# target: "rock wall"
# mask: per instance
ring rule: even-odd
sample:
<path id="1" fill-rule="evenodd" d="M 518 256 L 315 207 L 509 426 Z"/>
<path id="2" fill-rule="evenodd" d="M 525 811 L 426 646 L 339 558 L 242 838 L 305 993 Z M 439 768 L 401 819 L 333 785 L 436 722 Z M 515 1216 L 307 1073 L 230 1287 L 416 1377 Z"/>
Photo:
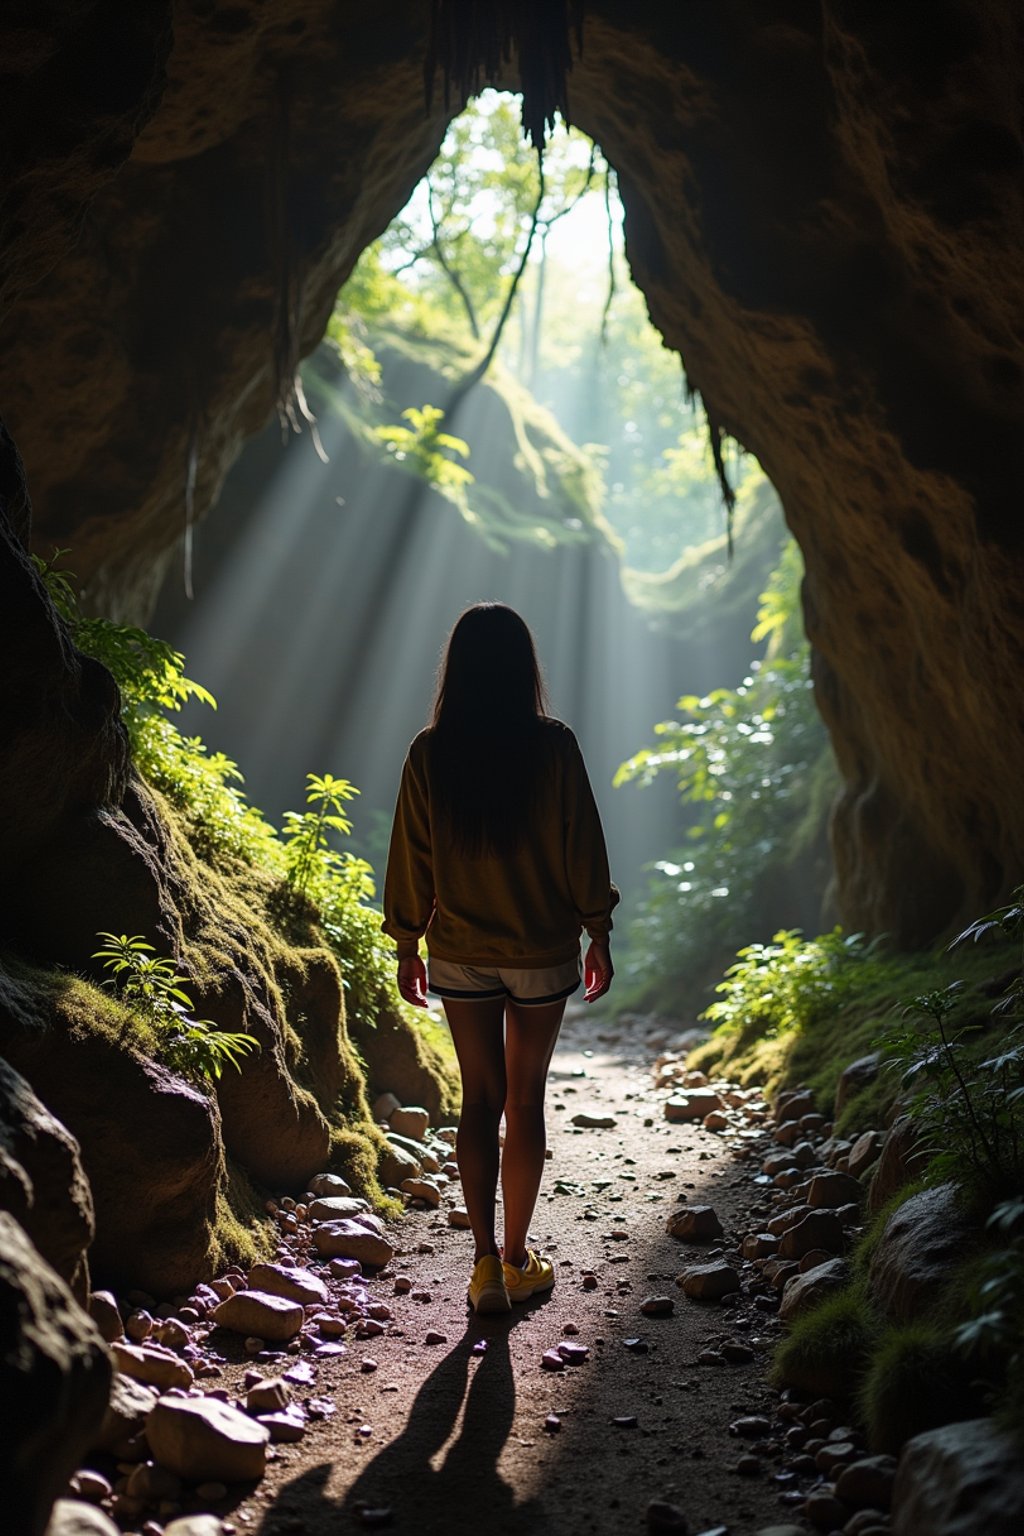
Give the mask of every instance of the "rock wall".
<path id="1" fill-rule="evenodd" d="M 714 418 L 760 456 L 778 488 L 807 565 L 805 605 L 818 693 L 846 783 L 832 825 L 841 903 L 847 922 L 918 942 L 1003 893 L 1024 868 L 1024 803 L 1018 792 L 1024 734 L 1018 693 L 1024 622 L 1016 494 L 1023 448 L 1020 80 L 1022 41 L 1012 0 L 942 0 L 922 27 L 915 8 L 701 1 L 683 7 L 591 0 L 569 95 L 572 119 L 599 141 L 621 175 L 630 260 L 658 325 L 682 355 Z M 425 112 L 421 78 L 427 7 L 395 0 L 369 14 L 315 0 L 218 8 L 190 3 L 138 5 L 99 87 L 80 64 L 84 40 L 110 42 L 113 6 L 83 3 L 19 33 L 8 110 L 26 109 L 14 146 L 18 216 L 6 251 L 15 310 L 7 322 L 4 411 L 24 456 L 36 505 L 36 546 L 70 545 L 91 605 L 114 616 L 143 617 L 186 522 L 186 480 L 195 468 L 195 514 L 209 504 L 242 440 L 271 413 L 279 376 L 318 340 L 336 290 L 362 247 L 389 221 L 431 159 L 446 122 L 440 91 Z M 44 105 L 68 86 L 56 127 Z M 24 125 L 52 123 L 38 142 Z"/>

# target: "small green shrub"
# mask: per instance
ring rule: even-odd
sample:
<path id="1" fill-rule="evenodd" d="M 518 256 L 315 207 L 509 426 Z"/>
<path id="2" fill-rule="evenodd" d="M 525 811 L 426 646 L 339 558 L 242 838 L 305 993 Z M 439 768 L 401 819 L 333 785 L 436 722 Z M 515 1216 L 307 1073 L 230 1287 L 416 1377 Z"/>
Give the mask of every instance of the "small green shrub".
<path id="1" fill-rule="evenodd" d="M 258 1041 L 250 1034 L 220 1031 L 214 1022 L 194 1017 L 193 1004 L 171 959 L 157 955 L 154 949 L 143 937 L 101 932 L 97 935 L 107 945 L 93 954 L 111 974 L 108 983 L 128 1009 L 144 1017 L 156 1032 L 159 1056 L 174 1071 L 201 1082 L 219 1079 L 226 1063 L 240 1070 L 241 1057 L 260 1047 Z"/>
<path id="2" fill-rule="evenodd" d="M 796 1319 L 790 1332 L 776 1351 L 773 1364 L 773 1376 L 776 1381 L 812 1395 L 847 1400 L 854 1396 L 868 1361 L 878 1329 L 864 1286 L 856 1283 L 841 1292 L 825 1299 L 820 1306 Z"/>
<path id="3" fill-rule="evenodd" d="M 923 1321 L 888 1328 L 875 1347 L 857 1394 L 858 1417 L 865 1426 L 870 1444 L 875 1451 L 896 1454 L 909 1437 L 983 1411 L 979 1396 L 963 1357 L 955 1351 L 949 1329 Z"/>

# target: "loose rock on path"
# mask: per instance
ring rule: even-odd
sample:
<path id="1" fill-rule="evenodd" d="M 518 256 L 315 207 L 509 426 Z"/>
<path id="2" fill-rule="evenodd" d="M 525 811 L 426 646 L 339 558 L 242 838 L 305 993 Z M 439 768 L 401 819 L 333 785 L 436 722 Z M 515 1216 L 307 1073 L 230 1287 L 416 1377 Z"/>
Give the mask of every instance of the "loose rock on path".
<path id="1" fill-rule="evenodd" d="M 678 1059 L 655 1055 L 666 1039 L 645 1019 L 604 1027 L 578 1007 L 570 1010 L 553 1066 L 549 1106 L 549 1160 L 532 1234 L 556 1264 L 555 1290 L 504 1317 L 476 1318 L 464 1304 L 472 1256 L 448 1131 L 430 1133 L 421 1111 L 382 1099 L 403 1169 L 409 1211 L 385 1229 L 332 1174 L 313 1180 L 308 1204 L 290 1198 L 274 1207 L 282 1238 L 274 1265 L 232 1271 L 170 1308 L 141 1297 L 123 1299 L 145 1341 L 118 1346 L 123 1369 L 133 1378 L 69 1496 L 114 1514 L 123 1530 L 158 1536 L 178 1520 L 213 1515 L 210 1536 L 325 1536 L 371 1528 L 455 1536 L 484 1524 L 499 1533 L 617 1536 L 624 1530 L 726 1531 L 741 1536 L 810 1516 L 816 1523 L 849 1513 L 824 1477 L 858 1483 L 849 1470 L 867 1453 L 825 1403 L 810 1418 L 765 1381 L 782 1287 L 796 1276 L 806 1290 L 819 1261 L 830 1279 L 856 1205 L 854 1188 L 822 1169 L 814 1105 L 791 1104 L 803 1117 L 771 1174 L 761 1166 L 779 1147 L 759 1093 L 685 1072 Z M 874 1489 L 890 1475 L 888 1465 L 860 1475 Z M 109 1335 L 116 1327 L 106 1296 L 96 1304 Z"/>

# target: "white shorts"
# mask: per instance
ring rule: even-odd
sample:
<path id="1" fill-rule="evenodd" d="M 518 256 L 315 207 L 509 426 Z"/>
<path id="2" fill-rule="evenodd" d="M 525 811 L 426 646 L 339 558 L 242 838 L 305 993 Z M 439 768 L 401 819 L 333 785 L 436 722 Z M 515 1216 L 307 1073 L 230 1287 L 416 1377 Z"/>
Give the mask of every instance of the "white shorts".
<path id="1" fill-rule="evenodd" d="M 551 966 L 539 968 L 502 967 L 498 968 L 470 966 L 431 957 L 428 962 L 429 991 L 445 999 L 460 1000 L 509 999 L 522 1006 L 537 1006 L 563 1000 L 578 990 L 581 983 L 581 967 L 579 957 Z"/>

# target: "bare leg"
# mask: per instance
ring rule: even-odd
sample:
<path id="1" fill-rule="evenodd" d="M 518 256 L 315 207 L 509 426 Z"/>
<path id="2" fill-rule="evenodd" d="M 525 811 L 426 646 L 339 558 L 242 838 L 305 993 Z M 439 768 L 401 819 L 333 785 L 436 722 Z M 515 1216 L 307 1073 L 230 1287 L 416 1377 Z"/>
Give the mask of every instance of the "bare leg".
<path id="1" fill-rule="evenodd" d="M 462 1105 L 457 1136 L 456 1153 L 466 1206 L 475 1242 L 475 1259 L 499 1252 L 495 1229 L 495 1211 L 499 1161 L 499 1125 L 506 1098 L 506 1075 L 503 1036 L 504 998 L 477 1000 L 442 999 L 459 1063 L 462 1085 Z"/>
<path id="2" fill-rule="evenodd" d="M 505 1106 L 506 1132 L 501 1171 L 504 1202 L 505 1240 L 504 1257 L 508 1263 L 523 1265 L 526 1257 L 526 1240 L 544 1168 L 546 1144 L 544 1112 L 544 1099 L 547 1074 L 565 1007 L 564 1000 L 538 1006 L 518 1006 L 510 1000 L 507 1004 L 507 1034 L 505 1050 L 507 1089 Z"/>

